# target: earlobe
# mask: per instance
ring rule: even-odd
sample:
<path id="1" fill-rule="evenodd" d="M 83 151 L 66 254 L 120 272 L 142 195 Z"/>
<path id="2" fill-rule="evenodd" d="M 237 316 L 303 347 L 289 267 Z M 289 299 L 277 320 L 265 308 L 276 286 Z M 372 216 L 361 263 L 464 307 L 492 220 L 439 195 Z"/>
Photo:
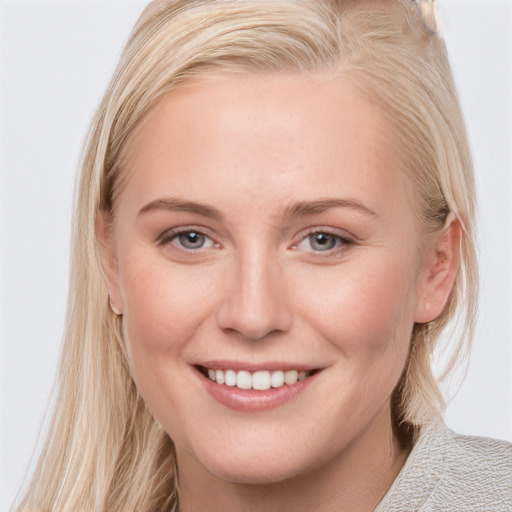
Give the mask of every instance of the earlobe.
<path id="1" fill-rule="evenodd" d="M 436 236 L 429 248 L 425 260 L 423 272 L 420 278 L 418 298 L 414 321 L 418 323 L 427 323 L 438 317 L 444 309 L 454 285 L 459 268 L 460 260 L 460 252 L 461 224 L 455 213 L 450 213 L 447 218 L 442 232 Z"/>
<path id="2" fill-rule="evenodd" d="M 110 308 L 113 313 L 119 316 L 123 314 L 123 303 L 121 297 L 118 280 L 117 261 L 111 234 L 111 224 L 112 226 L 111 216 L 108 212 L 102 211 L 97 216 L 95 226 L 96 236 L 100 250 L 102 267 L 107 281 Z"/>
<path id="3" fill-rule="evenodd" d="M 122 315 L 122 311 L 117 308 L 117 306 L 115 306 L 112 300 L 110 290 L 109 292 L 109 305 L 111 310 L 114 314 L 118 316 Z"/>

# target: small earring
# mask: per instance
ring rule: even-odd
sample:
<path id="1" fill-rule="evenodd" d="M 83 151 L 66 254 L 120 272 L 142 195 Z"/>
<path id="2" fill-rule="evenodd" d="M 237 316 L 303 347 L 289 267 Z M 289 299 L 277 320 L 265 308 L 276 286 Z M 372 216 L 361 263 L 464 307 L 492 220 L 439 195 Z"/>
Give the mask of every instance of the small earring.
<path id="1" fill-rule="evenodd" d="M 425 33 L 431 36 L 438 36 L 440 32 L 439 24 L 435 4 L 435 0 L 414 0 L 414 4 L 419 21 L 421 26 Z"/>
<path id="2" fill-rule="evenodd" d="M 109 292 L 108 298 L 109 306 L 111 310 L 115 315 L 120 316 L 121 314 L 121 312 L 114 307 L 112 303 L 110 294 Z"/>

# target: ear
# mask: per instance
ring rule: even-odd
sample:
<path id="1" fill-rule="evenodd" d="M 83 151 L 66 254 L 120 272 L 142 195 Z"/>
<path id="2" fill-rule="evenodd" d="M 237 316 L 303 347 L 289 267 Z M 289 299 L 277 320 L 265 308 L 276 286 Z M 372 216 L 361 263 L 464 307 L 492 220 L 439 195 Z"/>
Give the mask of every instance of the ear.
<path id="1" fill-rule="evenodd" d="M 96 217 L 95 230 L 100 250 L 102 267 L 106 277 L 109 296 L 109 301 L 112 311 L 117 315 L 123 314 L 124 306 L 119 285 L 117 259 L 115 253 L 111 230 L 112 222 L 111 214 L 105 211 L 101 211 Z"/>
<path id="2" fill-rule="evenodd" d="M 438 317 L 442 312 L 447 302 L 453 287 L 459 269 L 460 257 L 460 250 L 461 226 L 460 222 L 455 214 L 451 213 L 447 217 L 443 231 L 435 236 L 428 248 L 425 258 L 423 271 L 420 276 L 418 292 L 418 302 L 416 308 L 414 320 L 417 323 L 427 323 Z"/>

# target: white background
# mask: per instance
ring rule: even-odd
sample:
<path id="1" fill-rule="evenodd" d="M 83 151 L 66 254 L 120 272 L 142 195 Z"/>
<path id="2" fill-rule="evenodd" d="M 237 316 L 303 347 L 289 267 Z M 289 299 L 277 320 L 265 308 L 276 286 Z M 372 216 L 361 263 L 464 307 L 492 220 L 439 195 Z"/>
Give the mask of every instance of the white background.
<path id="1" fill-rule="evenodd" d="M 99 1 L 33 1 L 13 0 L 0 2 L 0 512 L 7 511 L 28 465 L 54 376 L 64 320 L 67 285 L 71 196 L 82 142 L 91 116 L 105 89 L 128 33 L 146 2 L 135 0 Z M 512 439 L 512 0 L 438 0 L 442 29 L 449 48 L 474 151 L 480 202 L 480 245 L 483 287 L 477 336 L 467 378 L 457 397 L 451 402 L 446 417 L 448 425 L 459 432 Z"/>

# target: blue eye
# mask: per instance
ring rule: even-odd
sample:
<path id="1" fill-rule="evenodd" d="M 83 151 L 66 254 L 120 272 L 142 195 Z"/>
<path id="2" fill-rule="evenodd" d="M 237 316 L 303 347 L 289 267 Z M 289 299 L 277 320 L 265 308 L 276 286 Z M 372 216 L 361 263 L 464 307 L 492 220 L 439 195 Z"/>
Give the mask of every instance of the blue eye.
<path id="1" fill-rule="evenodd" d="M 322 254 L 326 256 L 335 256 L 341 251 L 345 250 L 349 245 L 353 244 L 353 240 L 350 238 L 341 234 L 319 229 L 308 233 L 304 234 L 299 243 L 292 246 L 292 248 L 315 254 Z"/>
<path id="2" fill-rule="evenodd" d="M 176 228 L 167 231 L 160 235 L 157 241 L 162 246 L 169 244 L 178 249 L 189 251 L 197 251 L 219 246 L 209 236 L 196 229 L 190 228 L 186 229 L 182 228 Z"/>
<path id="3" fill-rule="evenodd" d="M 315 251 L 326 251 L 334 249 L 338 245 L 339 241 L 339 237 L 327 233 L 321 232 L 311 234 L 307 237 L 310 247 Z"/>
<path id="4" fill-rule="evenodd" d="M 204 247 L 208 239 L 204 234 L 199 233 L 195 231 L 188 231 L 174 235 L 173 241 L 177 240 L 182 247 L 188 249 L 192 250 L 196 249 L 200 249 Z"/>

